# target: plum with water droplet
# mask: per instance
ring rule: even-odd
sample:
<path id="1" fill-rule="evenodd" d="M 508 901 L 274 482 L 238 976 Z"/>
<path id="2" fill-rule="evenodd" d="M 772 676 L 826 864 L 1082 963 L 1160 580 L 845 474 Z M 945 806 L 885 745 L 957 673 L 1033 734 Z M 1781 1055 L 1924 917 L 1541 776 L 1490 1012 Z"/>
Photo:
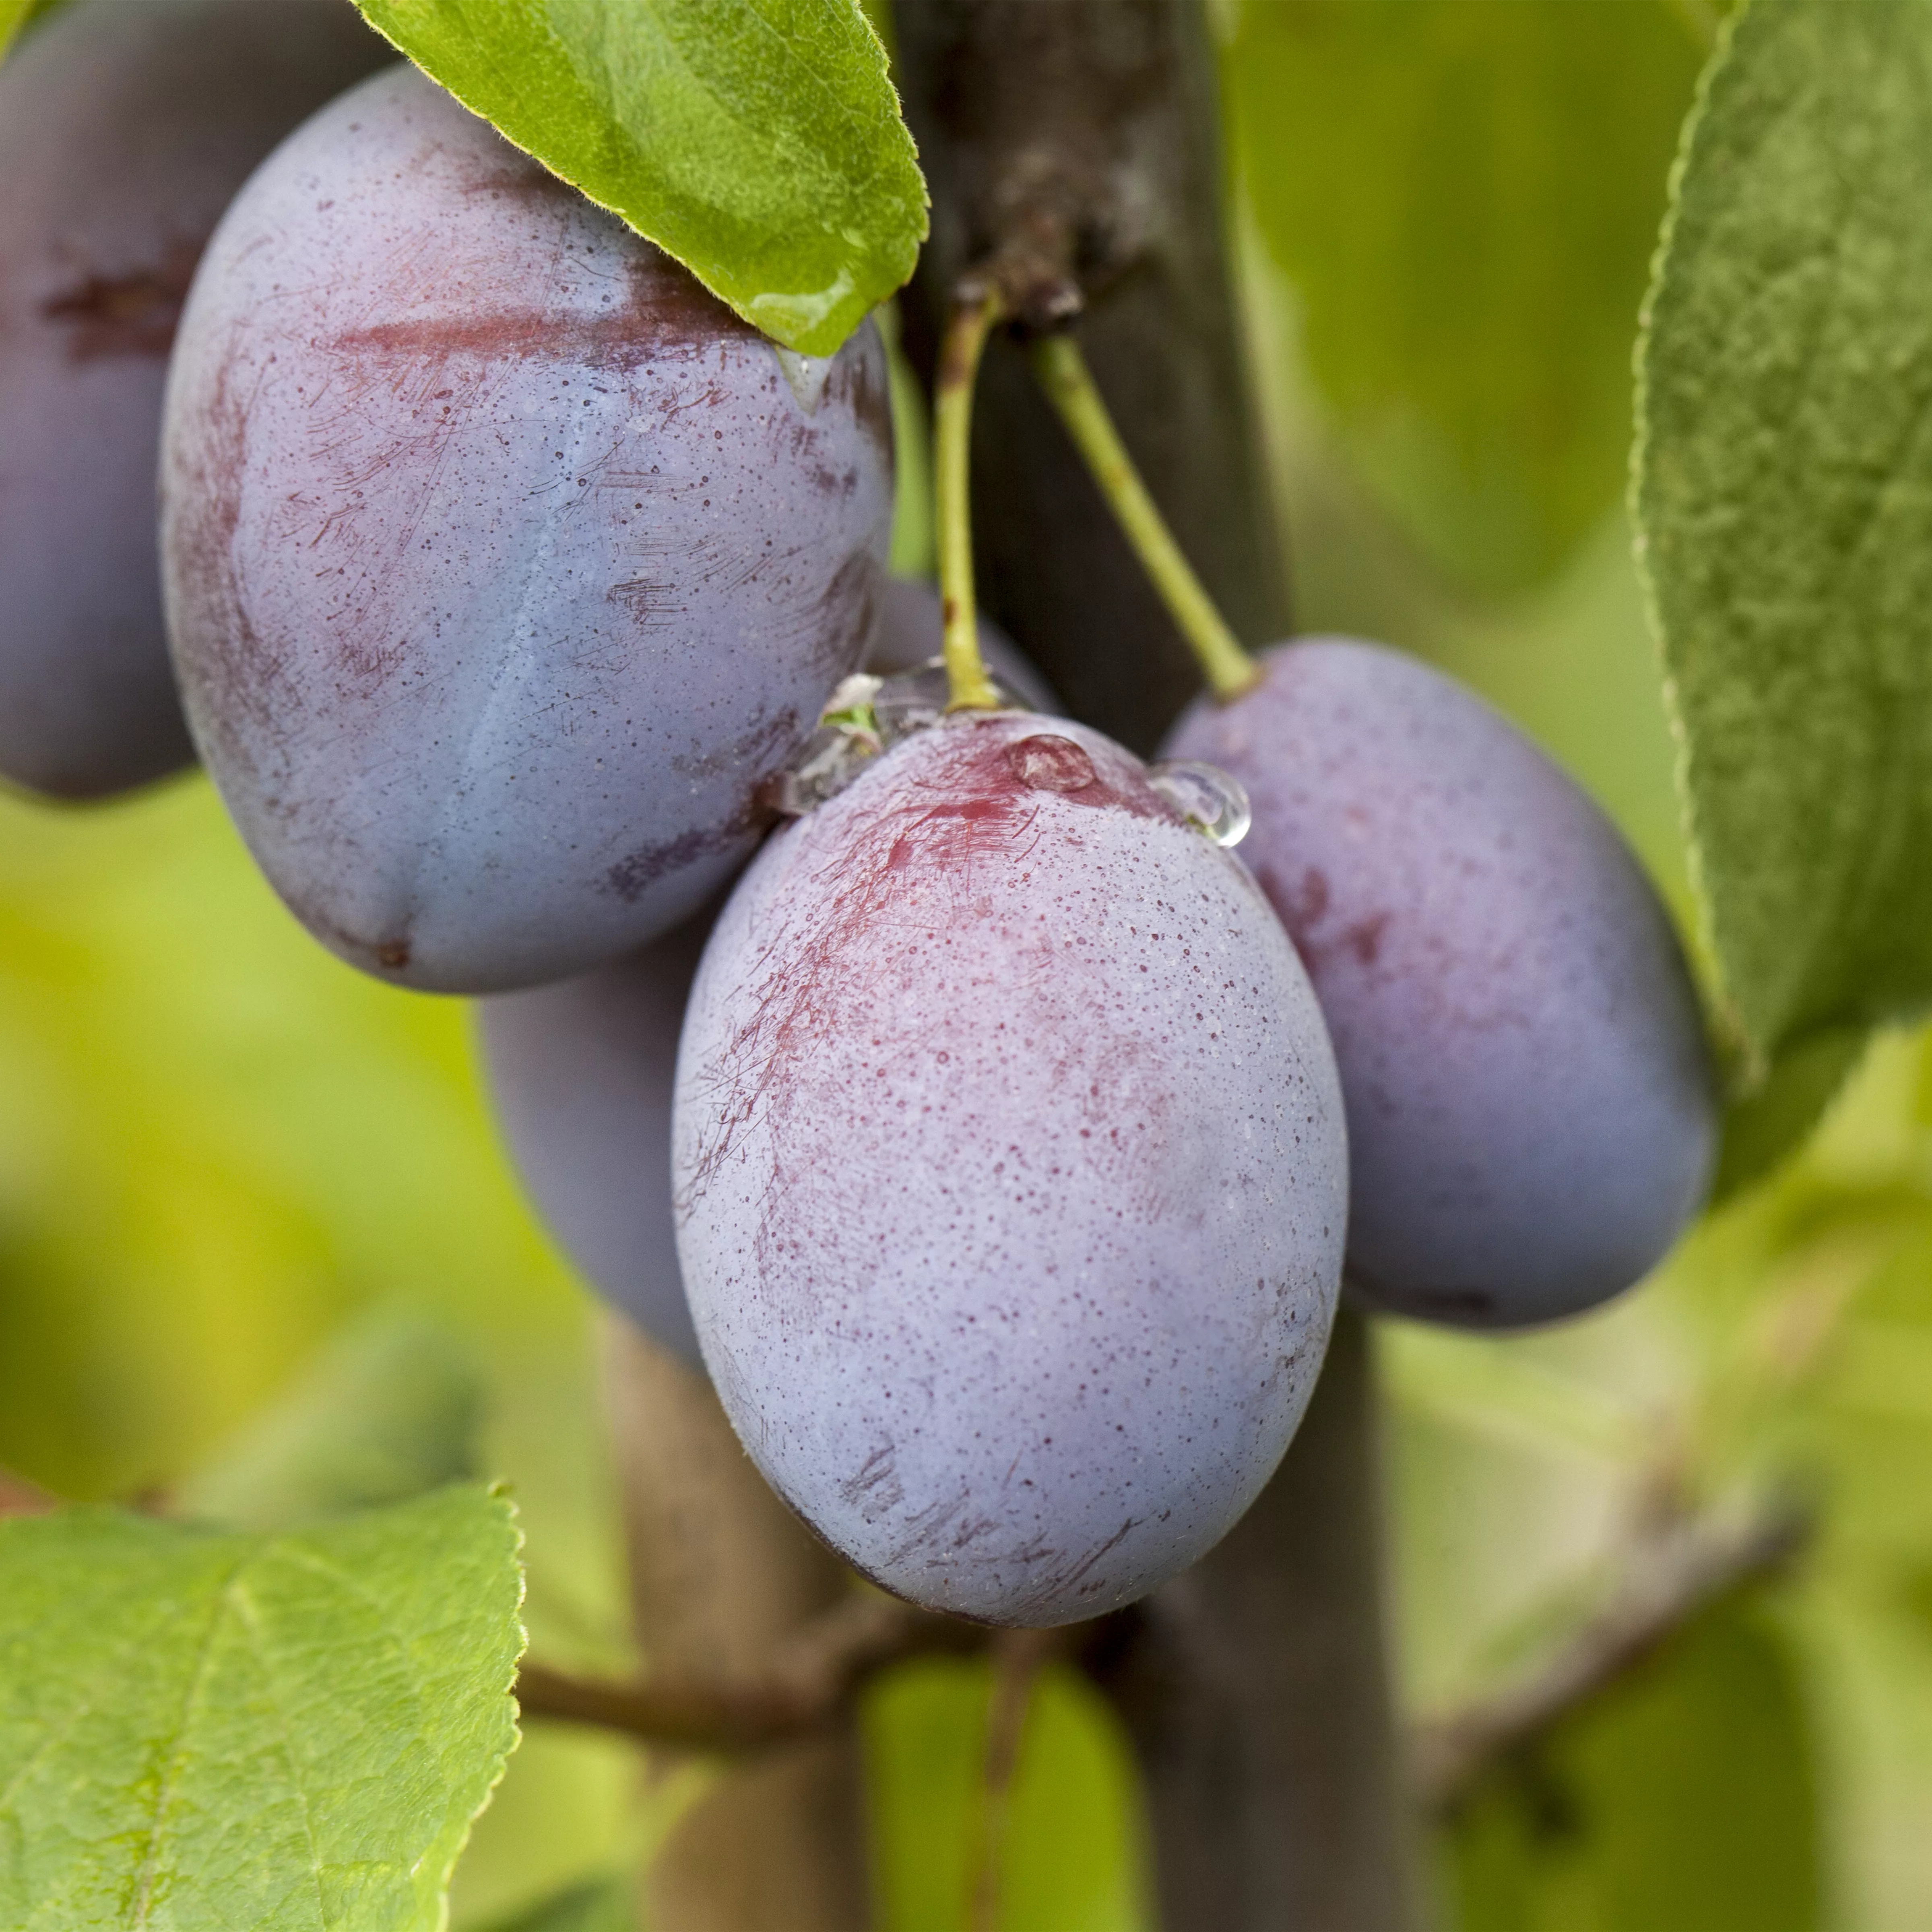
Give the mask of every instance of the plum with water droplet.
<path id="1" fill-rule="evenodd" d="M 254 176 L 226 215 L 196 278 L 173 361 L 164 446 L 163 556 L 174 657 L 196 743 L 258 864 L 309 929 L 350 962 L 396 982 L 431 991 L 494 992 L 566 976 L 643 944 L 688 916 L 745 862 L 761 831 L 759 785 L 788 762 L 866 646 L 888 537 L 892 482 L 885 358 L 869 324 L 826 365 L 806 368 L 742 322 L 678 265 L 542 169 L 414 69 L 399 67 L 344 96 L 308 122 Z"/>
<path id="2" fill-rule="evenodd" d="M 1454 680 L 1399 652 L 1345 639 L 1319 638 L 1266 652 L 1261 682 L 1226 706 L 1202 700 L 1178 724 L 1166 751 L 1227 768 L 1248 788 L 1253 826 L 1241 853 L 1296 941 L 1327 1016 L 1346 1098 L 1353 1180 L 1347 1264 L 1351 1292 L 1372 1307 L 1455 1325 L 1504 1328 L 1546 1322 L 1592 1306 L 1640 1279 L 1665 1253 L 1705 1196 L 1716 1138 L 1713 1077 L 1696 998 L 1671 921 L 1634 856 L 1595 803 L 1514 727 Z"/>
<path id="3" fill-rule="evenodd" d="M 346 0 L 79 0 L 28 34 L 0 69 L 0 777 L 52 796 L 100 797 L 155 779 L 190 762 L 194 754 L 169 668 L 154 545 L 154 478 L 167 354 L 196 261 L 230 200 L 262 158 L 309 112 L 394 56 Z"/>
<path id="4" fill-rule="evenodd" d="M 1280 923 L 1236 860 L 1186 824 L 1129 753 L 1084 725 L 1013 712 L 958 714 L 895 746 L 818 810 L 774 834 L 726 903 L 699 967 L 679 1056 L 673 1168 L 679 1252 L 706 1363 L 746 1448 L 781 1496 L 866 1576 L 915 1602 L 993 1622 L 1052 1625 L 1130 1602 L 1193 1561 L 1237 1520 L 1280 1461 L 1313 1384 L 1333 1312 L 1344 1238 L 1347 1154 L 1334 1060 L 1307 979 Z"/>
<path id="5" fill-rule="evenodd" d="M 590 1285 L 660 1344 L 702 1373 L 702 1363 L 677 1264 L 670 1202 L 669 1153 L 674 1061 L 688 988 L 712 920 L 703 913 L 658 941 L 590 973 L 551 985 L 488 998 L 478 1003 L 478 1022 L 494 1114 L 517 1174 L 554 1238 Z M 882 675 L 924 665 L 940 649 L 940 608 L 938 592 L 926 583 L 889 578 L 884 587 L 867 668 Z M 1054 702 L 1040 674 L 995 626 L 982 620 L 979 640 L 990 668 L 1010 688 L 1046 709 Z"/>

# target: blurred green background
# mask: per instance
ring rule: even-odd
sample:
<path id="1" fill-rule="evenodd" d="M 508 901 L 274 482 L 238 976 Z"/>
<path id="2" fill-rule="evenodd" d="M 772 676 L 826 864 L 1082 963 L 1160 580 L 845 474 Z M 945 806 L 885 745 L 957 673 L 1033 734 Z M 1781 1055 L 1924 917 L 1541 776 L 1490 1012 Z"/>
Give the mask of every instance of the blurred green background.
<path id="1" fill-rule="evenodd" d="M 1406 1708 L 1439 1713 L 1533 1666 L 1614 1592 L 1632 1544 L 1660 1509 L 1791 1489 L 1810 1499 L 1815 1532 L 1787 1574 L 1721 1604 L 1486 1786 L 1432 1842 L 1439 1921 L 1474 1932 L 1906 1932 L 1932 1925 L 1932 1058 L 1918 1034 L 1882 1038 L 1797 1160 L 1707 1218 L 1653 1281 L 1592 1319 L 1506 1342 L 1385 1325 L 1392 1576 Z M 624 1661 L 619 1550 L 596 1406 L 589 1304 L 521 1204 L 488 1126 L 464 1008 L 364 982 L 307 940 L 252 872 L 207 786 L 197 778 L 107 809 L 56 812 L 0 798 L 0 1461 L 76 1496 L 131 1494 L 200 1466 L 350 1324 L 384 1309 L 428 1316 L 472 1354 L 485 1385 L 484 1462 L 513 1481 L 528 1531 L 534 1646 L 565 1664 Z M 1622 513 L 1633 332 L 1676 137 L 1714 23 L 1698 0 L 1256 0 L 1220 5 L 1234 235 L 1278 498 L 1294 553 L 1300 627 L 1379 636 L 1450 665 L 1510 710 L 1606 803 L 1690 925 L 1667 736 Z M 1010 1932 L 1121 1932 L 1150 1923 L 1136 1802 L 1121 1740 L 1091 1694 L 1060 1676 L 1036 1705 L 1021 1768 L 1004 1913 Z M 478 1928 L 636 1859 L 686 1787 L 650 1789 L 624 1745 L 532 1727 L 460 1873 L 455 1923 Z M 890 1932 L 955 1932 L 961 1909 L 985 1682 L 971 1665 L 909 1668 L 878 1689 L 869 1708 L 880 1889 Z M 916 495 L 902 553 L 918 550 Z"/>

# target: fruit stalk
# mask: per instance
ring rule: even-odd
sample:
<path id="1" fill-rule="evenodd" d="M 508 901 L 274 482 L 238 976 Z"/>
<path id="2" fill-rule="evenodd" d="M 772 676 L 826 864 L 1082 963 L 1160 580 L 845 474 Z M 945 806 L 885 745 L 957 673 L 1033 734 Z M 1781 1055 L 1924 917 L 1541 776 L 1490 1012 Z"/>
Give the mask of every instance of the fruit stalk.
<path id="1" fill-rule="evenodd" d="M 950 692 L 949 710 L 996 709 L 1001 701 L 984 668 L 978 646 L 969 496 L 971 409 L 977 372 L 988 332 L 1000 315 L 998 296 L 989 291 L 962 294 L 950 323 L 937 376 L 934 403 L 934 488 L 939 572 L 944 616 L 944 654 Z"/>
<path id="2" fill-rule="evenodd" d="M 1258 640 L 1289 631 L 1287 587 L 1224 250 L 1214 56 L 1198 0 L 901 0 L 896 9 L 896 73 L 933 195 L 932 238 L 903 310 L 907 352 L 929 380 L 960 275 L 990 259 L 1024 326 L 1038 333 L 1079 314 L 1081 345 L 1130 453 L 1182 548 L 1237 635 Z M 1022 344 L 1002 333 L 988 344 L 974 402 L 973 512 L 978 593 L 982 608 L 1030 653 L 1074 715 L 1146 756 L 1200 685 L 1196 662 L 1033 377 Z"/>
<path id="3" fill-rule="evenodd" d="M 1196 657 L 1215 696 L 1224 700 L 1237 697 L 1258 682 L 1258 668 L 1239 644 L 1180 548 L 1120 438 L 1079 348 L 1070 334 L 1045 337 L 1032 346 L 1033 368 L 1138 559 Z"/>

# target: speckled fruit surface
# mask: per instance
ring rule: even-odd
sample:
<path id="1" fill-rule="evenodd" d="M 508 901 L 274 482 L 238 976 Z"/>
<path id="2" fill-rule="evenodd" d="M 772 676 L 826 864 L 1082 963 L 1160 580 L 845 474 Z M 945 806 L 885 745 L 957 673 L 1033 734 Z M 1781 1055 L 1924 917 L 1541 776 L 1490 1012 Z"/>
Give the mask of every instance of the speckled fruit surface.
<path id="1" fill-rule="evenodd" d="M 725 905 L 699 968 L 680 1053 L 673 1160 L 680 1256 L 705 1358 L 732 1420 L 766 1477 L 838 1552 L 889 1589 L 926 1605 L 992 1622 L 1047 1625 L 1095 1615 L 1134 1599 L 1199 1556 L 1238 1519 L 1280 1459 L 1318 1372 L 1337 1292 L 1347 1183 L 1340 1099 L 1328 1043 L 1306 977 L 1279 923 L 1238 863 L 1174 815 L 1136 759 L 1088 727 L 1011 712 L 960 716 L 896 747 L 838 796 L 772 837 Z"/>
<path id="2" fill-rule="evenodd" d="M 892 454 L 884 352 L 868 324 L 828 366 L 788 362 L 677 266 L 536 166 L 412 68 L 382 74 L 313 118 L 258 171 L 224 219 L 195 278 L 170 380 L 163 472 L 164 577 L 174 656 L 196 742 L 258 863 L 310 929 L 354 964 L 424 989 L 488 992 L 564 976 L 646 942 L 695 909 L 753 848 L 759 782 L 792 758 L 832 688 L 860 659 L 890 530 Z"/>
<path id="3" fill-rule="evenodd" d="M 1312 639 L 1269 651 L 1262 682 L 1225 708 L 1201 702 L 1176 727 L 1165 754 L 1208 760 L 1233 772 L 1250 789 L 1254 825 L 1240 851 L 1295 939 L 1328 1017 L 1347 1102 L 1352 1177 L 1348 1272 L 1352 1292 L 1370 1306 L 1453 1324 L 1504 1328 L 1550 1320 L 1591 1306 L 1636 1281 L 1662 1256 L 1703 1199 L 1715 1150 L 1716 1100 L 1698 1006 L 1675 932 L 1652 887 L 1612 824 L 1578 787 L 1510 723 L 1456 681 L 1400 652 L 1344 639 Z"/>
<path id="4" fill-rule="evenodd" d="M 167 356 L 196 262 L 229 202 L 262 157 L 302 118 L 394 55 L 344 0 L 76 0 L 11 49 L 0 74 L 0 777 L 58 796 L 98 796 L 147 782 L 188 764 L 194 755 L 168 665 L 154 542 L 154 482 Z"/>

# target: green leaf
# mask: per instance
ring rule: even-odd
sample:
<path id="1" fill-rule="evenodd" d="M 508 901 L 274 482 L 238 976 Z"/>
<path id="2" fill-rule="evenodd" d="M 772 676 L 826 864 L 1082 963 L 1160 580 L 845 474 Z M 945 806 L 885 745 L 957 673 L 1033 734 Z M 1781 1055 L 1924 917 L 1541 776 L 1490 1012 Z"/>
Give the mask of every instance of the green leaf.
<path id="1" fill-rule="evenodd" d="M 1711 1198 L 1713 1204 L 1721 1202 L 1766 1176 L 1802 1144 L 1858 1065 L 1870 1036 L 1860 1028 L 1818 1034 L 1780 1056 L 1763 1082 L 1727 1108 Z"/>
<path id="2" fill-rule="evenodd" d="M 141 1924 L 164 1932 L 219 1926 L 281 1932 L 433 1932 L 442 1924 L 449 1873 L 517 1738 L 510 1689 L 521 1643 L 518 1534 L 508 1501 L 478 1487 L 456 1487 L 388 1509 L 276 1536 L 224 1534 L 98 1509 L 0 1522 L 0 1924 L 26 1932 Z"/>
<path id="3" fill-rule="evenodd" d="M 68 0 L 0 0 L 0 58 L 3 58 L 13 42 L 26 26 L 66 3 Z"/>
<path id="4" fill-rule="evenodd" d="M 476 1442 L 482 1397 L 476 1370 L 468 1353 L 443 1328 L 418 1317 L 382 1312 L 364 1321 L 339 1340 L 296 1389 L 242 1434 L 213 1464 L 182 1486 L 175 1498 L 182 1511 L 242 1528 L 272 1528 L 313 1517 L 392 1502 L 477 1474 Z"/>
<path id="5" fill-rule="evenodd" d="M 1782 1634 L 1761 1612 L 1736 1600 L 1708 1612 L 1638 1674 L 1569 1717 L 1536 1757 L 1499 1774 L 1458 1820 L 1446 1846 L 1462 1932 L 1816 1932 L 1821 1911 L 1820 1832 L 1813 1748 L 1798 1673 Z"/>
<path id="6" fill-rule="evenodd" d="M 450 92 L 552 170 L 666 250 L 753 325 L 797 352 L 829 356 L 872 308 L 909 278 L 926 231 L 925 189 L 879 41 L 856 0 L 358 0 L 370 23 Z"/>
<path id="7" fill-rule="evenodd" d="M 482 1932 L 634 1932 L 638 1922 L 635 1885 L 615 1878 L 574 1887 L 509 1918 L 491 1922 Z"/>
<path id="8" fill-rule="evenodd" d="M 1681 122 L 1690 100 L 1702 48 L 1663 1 L 1610 7 L 1541 0 L 1245 0 L 1222 65 L 1232 145 L 1252 216 L 1269 256 L 1294 286 L 1309 368 L 1354 464 L 1435 561 L 1479 588 L 1514 590 L 1549 574 L 1616 502 L 1627 472 L 1630 345 Z"/>
<path id="9" fill-rule="evenodd" d="M 1698 880 L 1732 1018 L 1760 1066 L 1790 1042 L 1912 1013 L 1932 994 L 1932 6 L 1925 0 L 1756 0 L 1726 38 L 1688 131 L 1640 348 L 1640 422 L 1634 481 L 1641 553 L 1672 690 Z"/>

